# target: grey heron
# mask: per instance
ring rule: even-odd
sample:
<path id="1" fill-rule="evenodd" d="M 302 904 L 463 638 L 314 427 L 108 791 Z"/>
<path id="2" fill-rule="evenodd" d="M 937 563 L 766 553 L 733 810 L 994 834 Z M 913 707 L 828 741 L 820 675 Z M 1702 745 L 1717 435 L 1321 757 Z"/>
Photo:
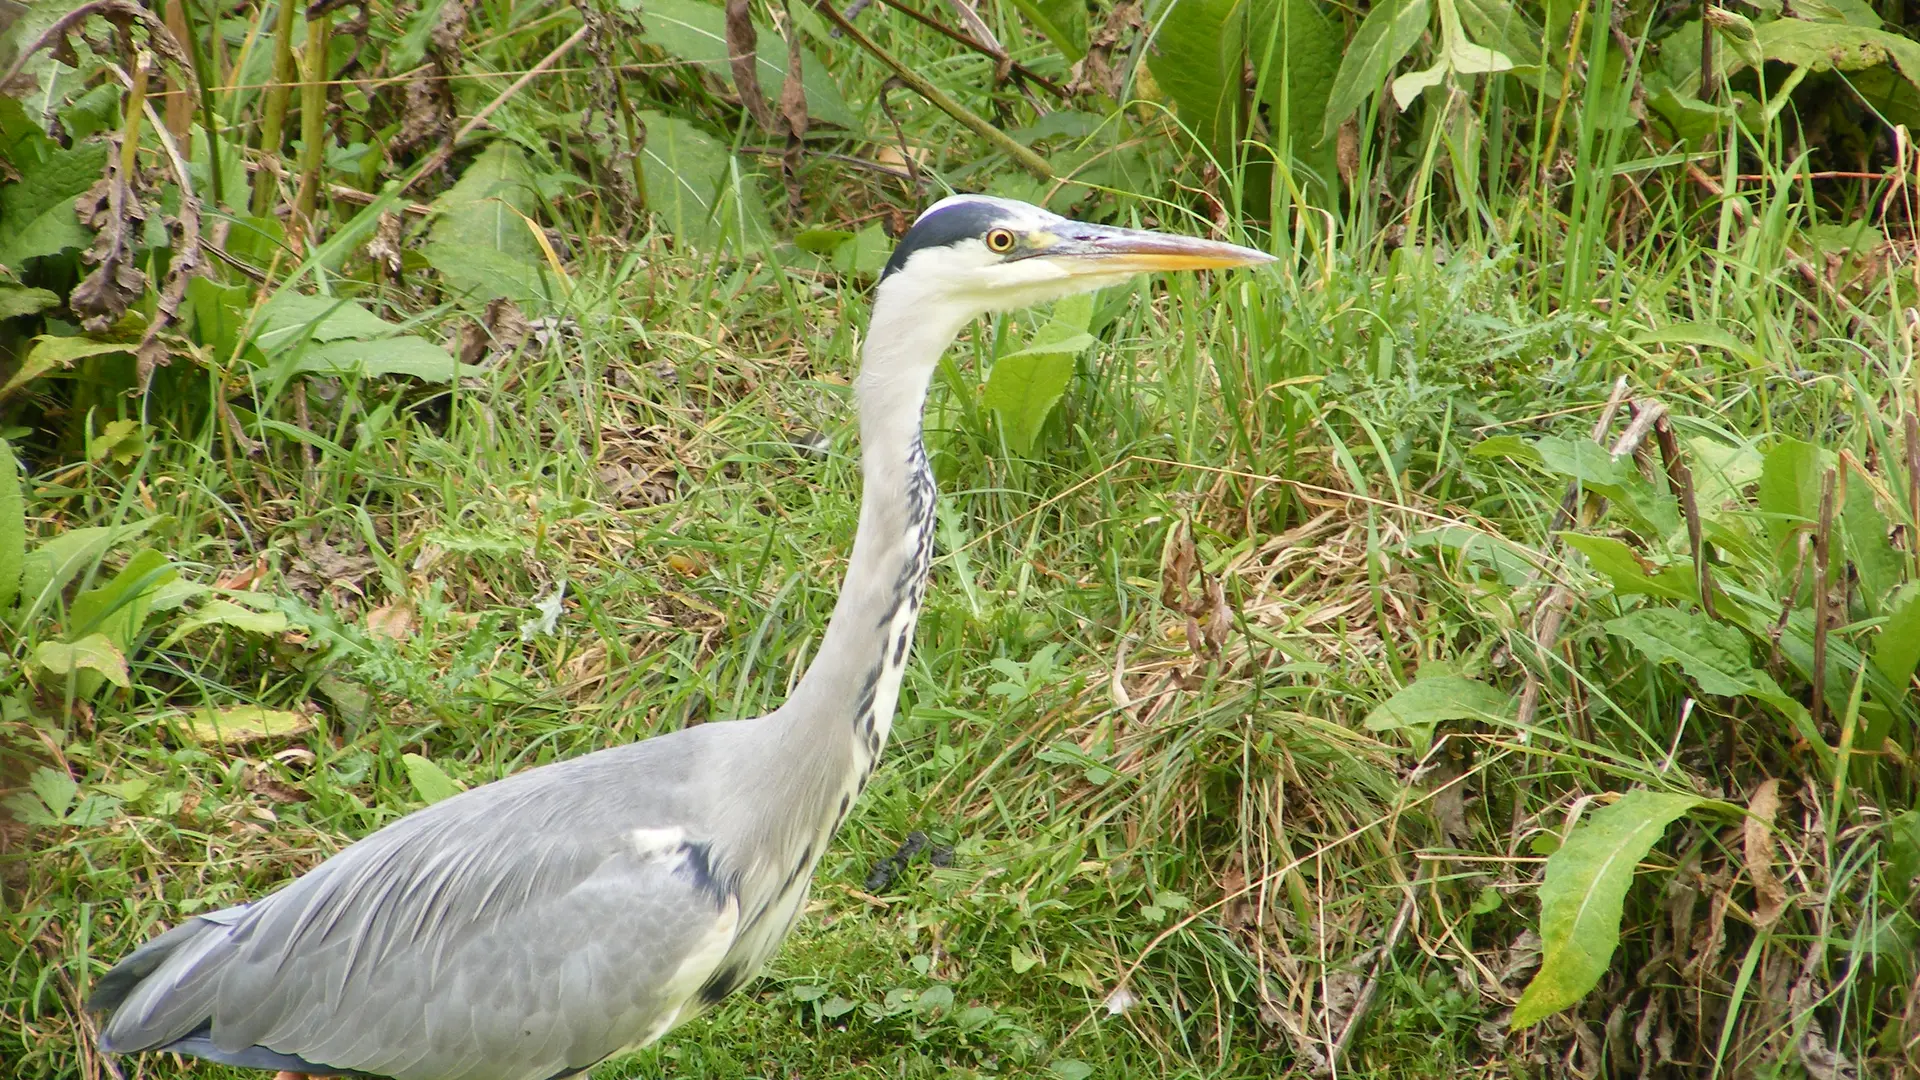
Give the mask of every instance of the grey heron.
<path id="1" fill-rule="evenodd" d="M 228 1064 L 312 1075 L 365 1074 L 408 1080 L 555 1080 L 651 1042 L 741 987 L 775 951 L 803 908 L 814 866 L 871 776 L 887 738 L 930 566 L 936 494 L 921 440 L 921 413 L 936 362 L 974 318 L 1098 288 L 1146 271 L 1250 266 L 1273 257 L 1232 244 L 1076 222 L 1021 202 L 961 194 L 925 211 L 895 249 L 877 286 L 855 391 L 863 478 L 862 505 L 845 581 L 815 656 L 785 703 L 764 717 L 696 726 L 519 773 L 431 805 L 373 832 L 281 889 L 250 903 L 192 917 L 132 952 L 98 980 L 88 1007 L 102 1016 L 97 1043 L 107 1052 L 172 1051 Z"/>

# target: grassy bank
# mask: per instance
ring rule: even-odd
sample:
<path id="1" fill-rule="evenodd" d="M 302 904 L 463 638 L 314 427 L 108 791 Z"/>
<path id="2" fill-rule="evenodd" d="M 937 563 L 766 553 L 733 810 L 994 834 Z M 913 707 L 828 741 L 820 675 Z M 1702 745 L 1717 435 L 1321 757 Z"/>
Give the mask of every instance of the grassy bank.
<path id="1" fill-rule="evenodd" d="M 928 411 L 928 445 L 944 498 L 934 579 L 887 760 L 822 866 L 807 920 L 761 981 L 609 1076 L 1273 1076 L 1325 1066 L 1353 1075 L 1830 1075 L 1834 1053 L 1886 1076 L 1916 1060 L 1913 658 L 1920 657 L 1908 187 L 1816 181 L 1782 143 L 1734 116 L 1712 144 L 1651 148 L 1630 128 L 1563 122 L 1494 81 L 1356 137 L 1357 178 L 1328 200 L 1306 173 L 1209 181 L 1162 111 L 1086 108 L 1027 140 L 1101 186 L 1062 189 L 1085 215 L 1204 234 L 1227 215 L 1284 260 L 1261 274 L 1145 283 L 1099 296 L 1067 389 L 1029 444 L 982 388 L 1049 313 L 983 323 L 955 346 Z M 576 56 L 492 113 L 495 151 L 471 141 L 420 189 L 383 203 L 341 135 L 319 200 L 311 244 L 286 237 L 303 197 L 293 173 L 253 217 L 245 169 L 227 179 L 227 247 L 140 395 L 134 345 L 155 318 L 151 299 L 84 335 L 76 308 L 52 306 L 7 324 L 16 365 L 39 334 L 106 345 L 4 397 L 32 555 L 0 668 L 7 807 L 0 1058 L 16 1076 L 106 1076 L 78 1003 L 106 965 L 165 924 L 262 893 L 380 825 L 457 787 L 665 730 L 761 713 L 779 701 L 820 640 L 856 516 L 858 475 L 848 384 L 883 233 L 949 186 L 1048 195 L 950 118 L 896 93 L 894 118 L 921 159 L 912 178 L 826 156 L 894 163 L 879 133 L 818 145 L 795 176 L 799 213 L 777 208 L 778 157 L 719 154 L 759 169 L 768 232 L 693 236 L 643 170 L 653 215 L 619 220 L 622 165 L 550 135 L 604 103 Z M 1678 801 L 1648 837 L 1618 928 L 1578 926 L 1577 941 L 1618 945 L 1589 993 L 1532 1027 L 1509 1022 L 1555 931 L 1539 896 L 1550 858 L 1635 789 Z M 574 31 L 571 13 L 479 12 L 446 65 L 467 118 Z M 895 19 L 874 32 L 984 115 L 1021 99 L 933 33 Z M 632 93 L 689 110 L 649 120 L 649 145 L 738 105 L 667 55 L 637 51 Z M 848 46 L 834 71 L 867 132 L 886 132 L 880 65 Z M 409 334 L 466 366 L 348 372 L 307 362 L 331 342 L 399 365 Z M 489 298 L 455 295 L 476 234 L 516 230 Z M 34 262 L 19 282 L 68 297 L 86 267 L 71 252 Z M 390 325 L 347 324 L 337 305 L 275 310 L 318 280 Z M 1065 64 L 1005 12 L 995 23 L 1025 61 L 1064 80 Z M 890 878 L 872 871 L 917 831 L 931 844 Z M 231 116 L 271 107 L 237 89 L 215 102 Z M 395 151 L 373 179 L 398 177 L 420 159 Z"/>

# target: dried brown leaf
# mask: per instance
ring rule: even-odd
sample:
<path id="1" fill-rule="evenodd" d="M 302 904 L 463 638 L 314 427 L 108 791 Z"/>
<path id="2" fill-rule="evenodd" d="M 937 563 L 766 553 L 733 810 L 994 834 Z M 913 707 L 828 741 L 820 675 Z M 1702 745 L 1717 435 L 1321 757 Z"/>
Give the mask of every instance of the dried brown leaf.
<path id="1" fill-rule="evenodd" d="M 517 306 L 509 299 L 501 297 L 489 302 L 478 320 L 466 322 L 459 331 L 457 355 L 461 364 L 478 364 L 489 357 L 510 354 L 524 343 L 532 333 L 532 326 Z"/>
<path id="2" fill-rule="evenodd" d="M 1763 929 L 1775 924 L 1785 907 L 1787 898 L 1785 887 L 1772 869 L 1775 846 L 1772 824 L 1780 805 L 1778 779 L 1770 778 L 1759 785 L 1750 799 L 1748 807 L 1749 815 L 1743 824 L 1743 850 L 1747 871 L 1755 889 L 1756 903 L 1753 919 L 1756 925 Z"/>
<path id="3" fill-rule="evenodd" d="M 1350 117 L 1338 127 L 1336 147 L 1336 166 L 1343 185 L 1350 187 L 1359 171 L 1359 137 L 1357 120 Z"/>
<path id="4" fill-rule="evenodd" d="M 81 255 L 83 261 L 97 266 L 71 292 L 69 306 L 81 319 L 84 329 L 100 333 L 111 327 L 146 290 L 147 278 L 134 261 L 133 238 L 139 235 L 146 218 L 146 209 L 116 169 L 110 165 L 110 173 L 75 200 L 75 211 L 81 223 L 96 232 L 93 244 Z"/>
<path id="5" fill-rule="evenodd" d="M 1206 621 L 1202 628 L 1205 645 L 1210 653 L 1218 655 L 1225 646 L 1234 621 L 1234 612 L 1226 601 L 1223 584 L 1219 578 L 1209 576 L 1204 579 L 1204 588 Z"/>
<path id="6" fill-rule="evenodd" d="M 219 589 L 240 590 L 249 590 L 266 576 L 268 568 L 266 557 L 259 554 L 252 562 L 225 572 L 215 579 L 214 587 Z"/>
<path id="7" fill-rule="evenodd" d="M 1066 91 L 1076 96 L 1096 91 L 1115 101 L 1123 100 L 1127 79 L 1135 65 L 1115 61 L 1116 54 L 1131 53 L 1146 27 L 1139 4 L 1133 0 L 1120 0 L 1109 13 L 1105 23 L 1091 38 L 1087 53 L 1072 69 Z"/>
<path id="8" fill-rule="evenodd" d="M 1161 600 L 1167 607 L 1185 611 L 1189 600 L 1193 573 L 1198 564 L 1198 560 L 1190 529 L 1183 524 L 1175 528 L 1163 561 Z"/>
<path id="9" fill-rule="evenodd" d="M 398 641 L 406 640 L 412 634 L 415 613 L 411 604 L 402 601 L 380 606 L 369 611 L 365 617 L 365 627 L 369 633 Z"/>
<path id="10" fill-rule="evenodd" d="M 279 779 L 263 767 L 251 766 L 246 771 L 245 785 L 247 790 L 277 803 L 285 804 L 309 801 L 312 796 L 300 788 Z"/>
<path id="11" fill-rule="evenodd" d="M 750 0 L 727 0 L 725 7 L 725 32 L 730 64 L 736 88 L 744 106 L 762 130 L 775 135 L 782 134 L 782 126 L 776 119 L 759 84 L 757 74 L 757 32 L 752 22 Z M 791 84 L 799 81 L 790 73 L 786 83 Z"/>

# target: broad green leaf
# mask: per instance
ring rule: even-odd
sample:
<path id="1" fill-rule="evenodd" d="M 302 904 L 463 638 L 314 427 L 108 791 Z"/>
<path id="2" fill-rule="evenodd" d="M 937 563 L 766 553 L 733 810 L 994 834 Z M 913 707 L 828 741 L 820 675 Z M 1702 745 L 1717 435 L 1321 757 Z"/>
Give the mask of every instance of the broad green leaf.
<path id="1" fill-rule="evenodd" d="M 29 780 L 29 784 L 35 796 L 56 819 L 63 818 L 76 799 L 80 787 L 64 769 L 42 767 L 35 770 Z"/>
<path id="2" fill-rule="evenodd" d="M 400 325 L 386 321 L 351 300 L 305 295 L 287 288 L 262 307 L 253 342 L 285 372 L 368 377 L 409 376 L 432 382 L 449 382 L 459 374 L 459 364 L 443 348 L 420 337 L 403 333 Z"/>
<path id="3" fill-rule="evenodd" d="M 104 633 L 93 633 L 73 642 L 43 642 L 35 650 L 34 657 L 37 664 L 55 675 L 71 676 L 83 671 L 97 672 L 108 681 L 121 688 L 128 688 L 130 684 L 124 655 Z"/>
<path id="4" fill-rule="evenodd" d="M 650 210 L 675 239 L 712 251 L 727 237 L 749 246 L 759 243 L 772 233 L 751 176 L 739 175 L 729 148 L 682 120 L 653 112 L 640 112 L 649 133 L 640 158 Z"/>
<path id="5" fill-rule="evenodd" d="M 99 435 L 89 439 L 87 443 L 88 461 L 101 462 L 111 459 L 115 464 L 127 465 L 145 452 L 147 446 L 144 427 L 135 419 L 113 420 L 104 425 Z"/>
<path id="6" fill-rule="evenodd" d="M 151 598 L 164 586 L 178 578 L 178 571 L 162 553 L 150 548 L 137 552 L 109 582 L 81 593 L 75 599 L 68 613 L 67 636 L 102 633 L 123 653 L 130 651 L 138 640 L 151 608 Z"/>
<path id="7" fill-rule="evenodd" d="M 75 200 L 99 179 L 109 151 L 106 142 L 84 142 L 70 149 L 53 148 L 43 160 L 14 162 L 21 175 L 21 181 L 0 186 L 0 264 L 18 269 L 27 259 L 58 254 L 67 250 L 88 247 L 93 237 L 79 222 L 74 206 Z"/>
<path id="8" fill-rule="evenodd" d="M 1615 458 L 1605 447 L 1589 439 L 1571 439 L 1554 436 L 1546 436 L 1535 441 L 1534 448 L 1544 466 L 1565 478 L 1578 481 L 1587 486 L 1620 487 L 1629 481 L 1629 473 L 1638 476 L 1629 463 Z"/>
<path id="9" fill-rule="evenodd" d="M 1770 542 L 1782 573 L 1790 578 L 1800 560 L 1797 536 L 1816 521 L 1824 473 L 1834 462 L 1833 455 L 1812 444 L 1789 438 L 1779 438 L 1764 454 L 1761 474 L 1756 491 L 1758 504 Z"/>
<path id="10" fill-rule="evenodd" d="M 1665 607 L 1645 607 L 1605 623 L 1605 630 L 1628 641 L 1654 664 L 1675 663 L 1706 693 L 1727 696 L 1751 694 L 1761 689 L 1751 662 L 1751 647 L 1746 637 L 1739 629 L 1711 619 L 1704 614 Z"/>
<path id="11" fill-rule="evenodd" d="M 1543 465 L 1542 456 L 1532 443 L 1522 437 L 1514 435 L 1499 435 L 1486 438 L 1472 445 L 1467 456 L 1477 458 L 1504 457 L 1530 464 Z"/>
<path id="12" fill-rule="evenodd" d="M 1909 583 L 1893 595 L 1883 608 L 1887 620 L 1876 631 L 1870 660 L 1883 676 L 1896 688 L 1909 688 L 1916 668 L 1920 668 L 1920 584 Z"/>
<path id="13" fill-rule="evenodd" d="M 1487 45 L 1510 58 L 1518 69 L 1536 69 L 1543 63 L 1542 41 L 1544 30 L 1526 14 L 1507 0 L 1455 0 L 1456 9 L 1463 29 L 1468 36 Z"/>
<path id="14" fill-rule="evenodd" d="M 1891 818 L 1887 823 L 1888 877 L 1902 903 L 1911 900 L 1916 876 L 1920 878 L 1920 810 L 1909 809 Z"/>
<path id="15" fill-rule="evenodd" d="M 472 162 L 453 186 L 433 202 L 435 214 L 427 242 L 458 242 L 532 256 L 539 250 L 524 220 L 538 208 L 537 192 L 521 151 L 509 142 L 494 141 Z"/>
<path id="16" fill-rule="evenodd" d="M 1755 27 L 1755 49 L 1761 58 L 1815 71 L 1837 70 L 1850 73 L 1891 63 L 1911 82 L 1920 87 L 1920 42 L 1884 30 L 1846 23 L 1817 22 L 1794 18 L 1780 18 Z"/>
<path id="17" fill-rule="evenodd" d="M 43 609 L 77 575 L 94 565 L 114 544 L 138 537 L 162 520 L 153 518 L 129 525 L 88 527 L 69 530 L 44 542 L 26 554 L 21 564 L 20 595 L 29 617 Z"/>
<path id="18" fill-rule="evenodd" d="M 1758 356 L 1752 347 L 1726 331 L 1709 323 L 1689 322 L 1675 322 L 1642 332 L 1634 337 L 1634 343 L 1643 346 L 1666 345 L 1684 345 L 1722 350 L 1751 367 L 1759 364 Z"/>
<path id="19" fill-rule="evenodd" d="M 1076 357 L 1096 342 L 1086 331 L 1092 319 L 1092 294 L 1083 294 L 1056 301 L 1048 321 L 1036 330 L 1024 348 L 1000 356 L 994 363 L 982 399 L 1000 415 L 1010 445 L 1022 454 L 1029 453 L 1045 419 L 1065 391 L 1074 370 Z"/>
<path id="20" fill-rule="evenodd" d="M 1694 483 L 1697 506 L 1704 517 L 1712 518 L 1722 516 L 1729 504 L 1736 504 L 1744 511 L 1743 491 L 1759 479 L 1762 469 L 1762 456 L 1746 446 L 1729 446 L 1706 437 L 1696 437 L 1685 444 Z"/>
<path id="21" fill-rule="evenodd" d="M 1460 526 L 1444 526 L 1419 532 L 1408 538 L 1409 549 L 1433 548 L 1441 550 L 1450 561 L 1457 565 L 1463 562 L 1491 572 L 1506 586 L 1517 587 L 1526 583 L 1535 576 L 1537 559 L 1528 549 L 1484 530 Z"/>
<path id="22" fill-rule="evenodd" d="M 1578 1002 L 1601 980 L 1619 943 L 1624 901 L 1636 867 L 1673 822 L 1703 802 L 1695 796 L 1637 790 L 1596 811 L 1573 829 L 1562 845 L 1548 859 L 1539 893 L 1542 965 L 1521 995 L 1510 1022 L 1513 1029 L 1522 1029 Z"/>
<path id="23" fill-rule="evenodd" d="M 8 283 L 0 285 L 0 320 L 4 320 L 37 313 L 58 306 L 61 301 L 59 295 L 46 289 L 27 287 Z"/>
<path id="24" fill-rule="evenodd" d="M 1079 62 L 1086 53 L 1088 41 L 1088 16 L 1086 6 L 1079 0 L 1013 0 L 1014 5 L 1021 15 L 1055 47 L 1069 63 Z"/>
<path id="25" fill-rule="evenodd" d="M 0 438 L 0 620 L 6 616 L 19 593 L 25 557 L 25 509 L 22 489 L 16 457 L 7 441 Z"/>
<path id="26" fill-rule="evenodd" d="M 287 710 L 275 710 L 256 705 L 238 705 L 226 707 L 200 709 L 183 718 L 182 732 L 196 743 L 234 747 L 270 738 L 283 738 L 303 733 L 311 727 L 311 719 L 306 714 Z"/>
<path id="27" fill-rule="evenodd" d="M 260 308 L 255 318 L 253 343 L 264 352 L 274 354 L 306 343 L 383 337 L 401 332 L 402 327 L 381 318 L 354 301 L 331 296 L 310 296 L 289 288 L 281 291 Z"/>
<path id="28" fill-rule="evenodd" d="M 506 298 L 527 312 L 538 312 L 553 307 L 560 290 L 550 267 L 543 257 L 517 255 L 489 247 L 457 242 L 441 242 L 427 244 L 422 250 L 423 257 L 439 274 L 447 294 L 467 307 L 477 309 L 496 299 Z"/>
<path id="29" fill-rule="evenodd" d="M 1448 72 L 1448 62 L 1444 57 L 1429 67 L 1395 77 L 1390 86 L 1396 108 L 1404 112 L 1427 90 L 1442 84 Z"/>
<path id="30" fill-rule="evenodd" d="M 260 611 L 223 599 L 214 599 L 199 608 L 189 617 L 182 620 L 163 645 L 170 646 L 195 631 L 210 626 L 225 627 L 262 635 L 276 635 L 286 631 L 290 624 L 285 614 L 278 611 Z"/>
<path id="31" fill-rule="evenodd" d="M 1382 731 L 1409 728 L 1429 729 L 1445 721 L 1511 718 L 1514 711 L 1513 699 L 1510 695 L 1480 681 L 1456 675 L 1419 677 L 1372 710 L 1363 721 L 1367 730 Z"/>
<path id="32" fill-rule="evenodd" d="M 1357 30 L 1343 57 L 1331 91 L 1323 122 L 1322 139 L 1331 141 L 1340 126 L 1380 88 L 1391 72 L 1408 54 L 1419 41 L 1429 23 L 1430 0 L 1383 0 L 1373 5 Z"/>
<path id="33" fill-rule="evenodd" d="M 415 753 L 405 753 L 403 760 L 411 785 L 417 797 L 427 804 L 435 803 L 459 793 L 465 789 L 429 759 Z"/>
<path id="34" fill-rule="evenodd" d="M 92 356 L 117 353 L 132 353 L 136 346 L 132 344 L 100 342 L 85 337 L 48 335 L 43 334 L 33 339 L 33 344 L 21 366 L 0 389 L 0 397 L 4 397 L 55 368 L 65 368 L 80 359 Z"/>
<path id="35" fill-rule="evenodd" d="M 868 224 L 835 250 L 832 259 L 835 269 L 843 273 L 875 275 L 883 271 L 894 244 L 877 222 Z"/>
<path id="36" fill-rule="evenodd" d="M 852 240 L 856 234 L 846 230 L 816 227 L 811 227 L 799 231 L 793 238 L 795 246 L 809 253 L 824 256 L 830 256 L 846 242 Z"/>
<path id="37" fill-rule="evenodd" d="M 1037 353 L 1023 351 L 996 360 L 984 392 L 984 402 L 999 414 L 1003 422 L 1009 444 L 1021 454 L 1031 453 L 1033 443 L 1052 408 L 1064 393 L 1074 371 L 1076 353 L 1054 351 Z"/>
<path id="38" fill-rule="evenodd" d="M 1249 32 L 1249 48 L 1255 70 L 1264 72 L 1264 88 L 1270 123 L 1285 119 L 1286 145 L 1275 148 L 1307 166 L 1327 184 L 1337 186 L 1335 140 L 1322 140 L 1328 102 L 1338 69 L 1338 59 L 1345 44 L 1343 32 L 1321 10 L 1315 0 L 1270 0 L 1255 6 L 1257 16 Z"/>
<path id="39" fill-rule="evenodd" d="M 1847 487 L 1844 502 L 1837 515 L 1841 537 L 1859 583 L 1859 591 L 1869 612 L 1877 615 L 1883 612 L 1883 604 L 1905 577 L 1905 559 L 1890 543 L 1887 521 L 1875 506 L 1873 488 L 1856 476 Z"/>
<path id="40" fill-rule="evenodd" d="M 542 280 L 549 270 L 542 250 L 528 223 L 538 207 L 538 197 L 531 174 L 518 147 L 502 141 L 492 143 L 469 167 L 456 184 L 434 202 L 435 217 L 422 253 L 441 275 L 448 293 L 471 306 L 481 306 L 503 296 L 525 307 L 541 307 L 551 291 Z"/>
<path id="41" fill-rule="evenodd" d="M 1607 578 L 1616 594 L 1643 594 L 1692 603 L 1698 600 L 1698 585 L 1689 566 L 1682 564 L 1653 569 L 1632 548 L 1620 540 L 1610 537 L 1567 532 L 1559 534 L 1565 543 L 1585 556 L 1593 570 Z"/>
<path id="42" fill-rule="evenodd" d="M 1247 0 L 1180 0 L 1168 8 L 1146 60 L 1154 80 L 1173 102 L 1179 118 L 1200 144 L 1223 163 L 1233 161 L 1237 140 L 1246 135 L 1243 78 L 1246 59 Z"/>
<path id="43" fill-rule="evenodd" d="M 342 341 L 313 346 L 300 352 L 293 366 L 293 371 L 341 376 L 379 377 L 408 376 L 430 382 L 449 382 L 460 373 L 460 365 L 446 349 L 411 334 L 371 341 Z"/>
<path id="44" fill-rule="evenodd" d="M 733 80 L 725 31 L 725 14 L 720 6 L 692 0 L 622 0 L 622 7 L 640 10 L 645 39 L 676 57 L 704 67 L 732 86 Z M 810 117 L 854 131 L 859 125 L 826 68 L 809 52 L 801 75 Z M 771 101 L 778 102 L 786 80 L 787 52 L 785 43 L 756 23 L 756 65 L 759 83 Z M 649 121 L 649 139 L 654 129 Z"/>

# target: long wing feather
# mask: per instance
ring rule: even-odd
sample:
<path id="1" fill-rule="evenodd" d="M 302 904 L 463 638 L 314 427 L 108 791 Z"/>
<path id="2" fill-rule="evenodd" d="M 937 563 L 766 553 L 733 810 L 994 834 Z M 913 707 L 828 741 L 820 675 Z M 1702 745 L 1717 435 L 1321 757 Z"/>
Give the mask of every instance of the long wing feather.
<path id="1" fill-rule="evenodd" d="M 724 960 L 737 928 L 739 905 L 729 854 L 680 824 L 706 818 L 694 804 L 718 737 L 652 739 L 524 774 L 449 799 L 376 832 L 266 899 L 195 920 L 148 944 L 103 978 L 96 1006 L 110 1011 L 101 1044 L 117 1052 L 173 1046 L 235 1061 L 263 1050 L 328 1067 L 402 1078 L 543 1080 L 661 1035 Z M 620 783 L 637 775 L 657 779 L 652 791 L 623 790 Z"/>

